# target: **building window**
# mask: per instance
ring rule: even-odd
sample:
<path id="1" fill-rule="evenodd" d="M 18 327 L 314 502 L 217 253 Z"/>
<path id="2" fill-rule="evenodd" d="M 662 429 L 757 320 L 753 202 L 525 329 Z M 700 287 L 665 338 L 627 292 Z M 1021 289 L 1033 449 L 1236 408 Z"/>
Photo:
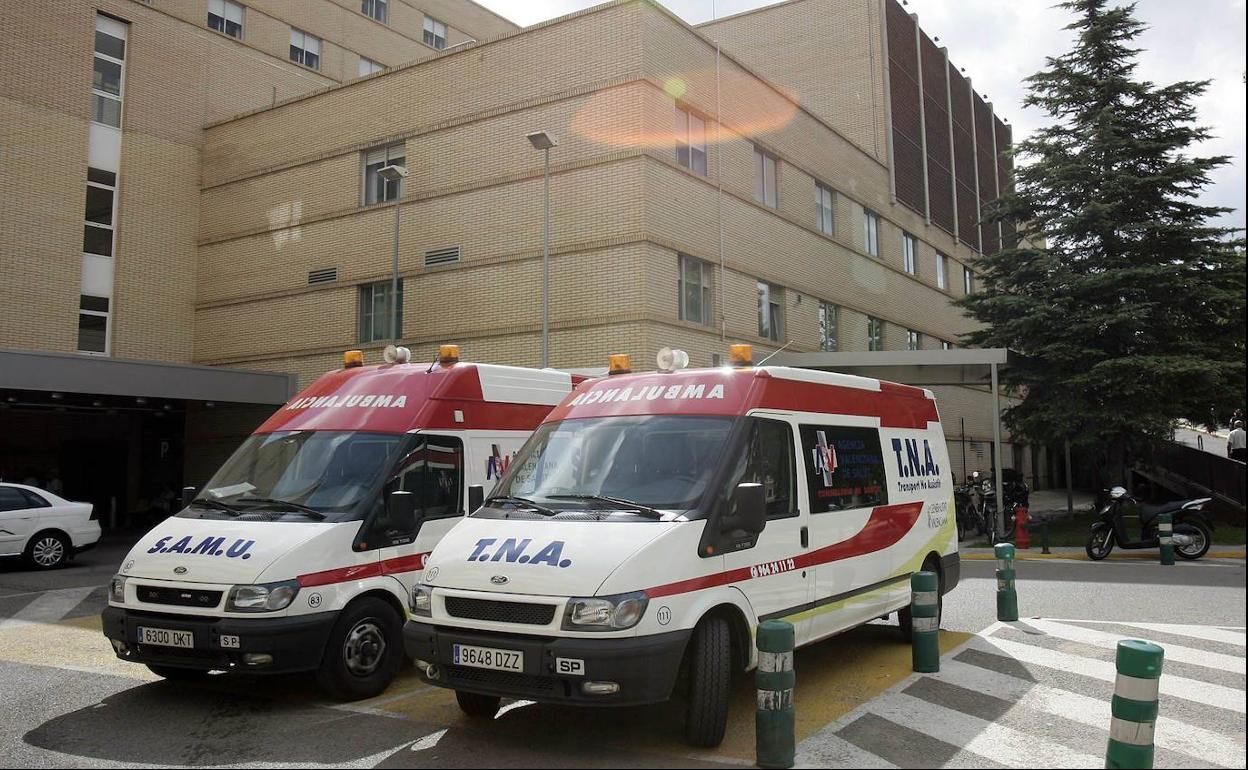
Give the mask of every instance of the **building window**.
<path id="1" fill-rule="evenodd" d="M 755 199 L 767 206 L 775 208 L 778 202 L 776 171 L 776 159 L 756 146 L 754 150 L 755 176 Z"/>
<path id="2" fill-rule="evenodd" d="M 439 50 L 444 50 L 447 46 L 447 28 L 445 24 L 426 15 L 424 19 L 423 36 L 423 40 L 425 44 Z"/>
<path id="3" fill-rule="evenodd" d="M 290 36 L 290 60 L 310 68 L 319 70 L 321 47 L 321 39 L 296 29 L 292 28 Z"/>
<path id="4" fill-rule="evenodd" d="M 838 350 L 838 306 L 825 302 L 820 302 L 819 309 L 819 327 L 820 347 L 821 351 L 834 352 Z"/>
<path id="5" fill-rule="evenodd" d="M 81 352 L 106 354 L 108 350 L 108 329 L 110 302 L 109 298 L 86 295 L 81 295 L 78 331 L 78 342 L 77 349 Z"/>
<path id="6" fill-rule="evenodd" d="M 676 155 L 679 165 L 703 175 L 707 174 L 706 120 L 678 106 L 675 109 L 675 138 Z"/>
<path id="7" fill-rule="evenodd" d="M 230 0 L 209 0 L 208 7 L 208 24 L 210 28 L 232 37 L 241 39 L 243 34 L 244 7 Z"/>
<path id="8" fill-rule="evenodd" d="M 907 351 L 916 351 L 921 349 L 922 343 L 922 337 L 919 332 L 912 330 L 907 330 Z"/>
<path id="9" fill-rule="evenodd" d="M 83 252 L 96 255 L 109 257 L 113 256 L 115 224 L 116 174 L 96 169 L 89 169 L 84 220 Z"/>
<path id="10" fill-rule="evenodd" d="M 964 285 L 964 290 L 965 294 L 970 295 L 974 293 L 974 277 L 970 268 L 964 267 L 963 269 Z"/>
<path id="11" fill-rule="evenodd" d="M 906 273 L 913 275 L 916 273 L 916 265 L 917 239 L 909 233 L 903 233 L 903 268 Z"/>
<path id="12" fill-rule="evenodd" d="M 948 257 L 942 253 L 936 252 L 936 277 L 938 289 L 948 290 Z"/>
<path id="13" fill-rule="evenodd" d="M 868 350 L 874 352 L 884 350 L 884 322 L 880 319 L 873 317 L 868 317 Z"/>
<path id="14" fill-rule="evenodd" d="M 867 254 L 873 257 L 879 257 L 880 253 L 879 244 L 879 215 L 870 210 L 864 209 L 864 248 Z"/>
<path id="15" fill-rule="evenodd" d="M 832 189 L 822 184 L 816 184 L 817 224 L 819 231 L 830 236 L 835 234 L 835 221 L 834 212 L 835 194 Z"/>
<path id="16" fill-rule="evenodd" d="M 361 12 L 381 23 L 386 23 L 388 18 L 388 0 L 362 0 L 361 7 Z"/>
<path id="17" fill-rule="evenodd" d="M 128 25 L 104 15 L 97 15 L 95 39 L 94 67 L 92 85 L 92 121 L 118 128 L 121 123 L 122 104 L 124 84 L 124 62 Z"/>
<path id="18" fill-rule="evenodd" d="M 404 165 L 404 144 L 396 144 L 370 150 L 364 153 L 363 159 L 364 167 L 364 204 L 369 205 L 394 200 L 402 195 L 402 181 L 386 181 L 379 173 L 381 169 L 389 165 Z"/>
<path id="19" fill-rule="evenodd" d="M 685 255 L 680 255 L 679 260 L 680 275 L 678 280 L 679 302 L 679 316 L 681 320 L 707 325 L 712 325 L 712 295 L 711 282 L 712 268 L 708 263 Z"/>
<path id="20" fill-rule="evenodd" d="M 373 74 L 385 69 L 384 65 L 370 59 L 364 57 L 360 57 L 358 65 L 358 76 L 362 77 Z"/>
<path id="21" fill-rule="evenodd" d="M 757 283 L 758 299 L 758 328 L 759 336 L 774 341 L 779 341 L 783 333 L 783 288 L 760 281 Z"/>
<path id="22" fill-rule="evenodd" d="M 392 325 L 395 320 L 395 309 L 390 300 L 391 294 L 391 281 L 384 281 L 362 286 L 359 292 L 359 342 L 364 343 L 401 337 L 403 323 L 402 319 L 403 309 L 403 280 L 398 282 L 397 319 L 398 335 L 392 333 Z"/>

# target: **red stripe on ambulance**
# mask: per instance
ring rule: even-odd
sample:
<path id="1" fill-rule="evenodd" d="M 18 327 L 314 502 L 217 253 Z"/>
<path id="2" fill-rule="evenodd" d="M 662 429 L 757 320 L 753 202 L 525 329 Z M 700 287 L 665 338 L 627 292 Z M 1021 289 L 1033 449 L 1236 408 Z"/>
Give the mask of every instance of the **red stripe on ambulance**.
<path id="1" fill-rule="evenodd" d="M 430 553 L 426 552 L 375 562 L 339 568 L 301 575 L 297 579 L 302 588 L 322 586 L 388 575 L 408 573 L 422 570 Z"/>

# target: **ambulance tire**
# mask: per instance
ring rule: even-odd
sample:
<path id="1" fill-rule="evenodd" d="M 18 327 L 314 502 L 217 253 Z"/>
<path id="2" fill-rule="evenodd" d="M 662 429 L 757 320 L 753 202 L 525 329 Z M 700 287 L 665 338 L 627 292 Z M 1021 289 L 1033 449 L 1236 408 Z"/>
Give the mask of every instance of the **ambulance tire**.
<path id="1" fill-rule="evenodd" d="M 455 693 L 458 706 L 466 716 L 476 719 L 491 720 L 496 716 L 501 704 L 501 698 L 497 696 L 491 696 L 461 691 L 456 690 Z"/>
<path id="2" fill-rule="evenodd" d="M 155 674 L 166 680 L 177 682 L 186 682 L 203 680 L 209 676 L 210 672 L 206 670 L 182 668 L 178 667 L 154 665 L 148 664 L 148 668 Z"/>
<path id="3" fill-rule="evenodd" d="M 904 642 L 908 644 L 912 643 L 913 628 L 910 607 L 906 606 L 898 611 L 898 620 L 901 636 Z M 929 556 L 920 570 L 935 572 L 940 576 L 939 563 L 936 557 Z M 943 618 L 943 591 L 939 590 L 937 601 L 938 609 L 937 622 L 938 629 Z M 943 590 L 943 576 L 941 580 Z"/>
<path id="4" fill-rule="evenodd" d="M 695 630 L 691 643 L 688 663 L 689 669 L 689 687 L 685 729 L 685 741 L 693 746 L 709 748 L 719 746 L 726 732 L 732 667 L 731 632 L 727 621 L 719 617 L 711 617 L 703 620 Z"/>
<path id="5" fill-rule="evenodd" d="M 354 701 L 374 697 L 385 690 L 397 674 L 404 660 L 400 618 L 391 605 L 380 599 L 366 596 L 351 603 L 342 612 L 330 633 L 316 678 L 319 687 L 332 698 L 342 701 Z"/>

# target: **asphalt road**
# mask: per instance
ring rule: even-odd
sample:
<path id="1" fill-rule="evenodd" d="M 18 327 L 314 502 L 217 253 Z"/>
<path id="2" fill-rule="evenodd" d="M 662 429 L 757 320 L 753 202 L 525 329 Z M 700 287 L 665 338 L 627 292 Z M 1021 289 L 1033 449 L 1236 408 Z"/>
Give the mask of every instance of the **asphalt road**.
<path id="1" fill-rule="evenodd" d="M 98 614 L 105 604 L 104 587 L 127 550 L 125 543 L 112 542 L 81 556 L 71 568 L 51 573 L 30 573 L 19 565 L 0 563 L 0 684 L 7 704 L 0 714 L 0 754 L 5 765 L 29 767 L 200 766 L 499 767 L 607 767 L 736 766 L 752 764 L 753 692 L 748 677 L 735 684 L 728 740 L 715 752 L 696 752 L 680 744 L 680 710 L 673 705 L 621 710 L 576 710 L 517 702 L 491 723 L 463 719 L 448 692 L 427 687 L 409 670 L 385 695 L 362 704 L 335 704 L 322 699 L 306 677 L 241 679 L 217 677 L 195 687 L 160 681 L 141 667 L 116 660 L 99 630 Z M 1058 560 L 1018 562 L 1019 607 L 1023 618 L 1114 622 L 1094 627 L 1125 634 L 1133 623 L 1194 624 L 1193 628 L 1245 626 L 1245 564 L 1241 558 L 1162 566 L 1147 560 L 1100 563 Z M 923 696 L 940 702 L 951 685 L 912 682 L 908 646 L 898 643 L 892 623 L 875 623 L 798 652 L 798 755 L 815 764 L 862 763 L 887 756 L 904 765 L 906 748 L 930 745 L 910 736 L 864 754 L 871 736 L 891 736 L 884 719 L 898 703 L 920 709 Z M 961 653 L 960 661 L 1028 640 L 1020 630 L 995 625 L 993 562 L 965 560 L 960 587 L 944 599 L 944 649 L 978 643 L 983 649 Z M 958 765 L 987 738 L 967 734 L 965 724 L 953 723 L 940 761 Z M 1214 709 L 1216 719 L 1198 711 L 1203 724 L 1224 724 L 1230 751 L 1243 751 L 1243 713 Z M 1242 641 L 1226 658 L 1239 673 L 1216 672 L 1212 679 L 1244 695 Z M 1065 653 L 1105 658 L 1086 641 L 1066 643 Z M 1051 632 L 1097 637 L 1091 626 L 1057 625 Z M 1049 643 L 1035 655 L 1059 655 L 1060 640 Z M 867 707 L 876 709 L 848 726 L 837 726 Z M 996 731 L 1006 730 L 1010 714 L 1002 711 Z M 968 664 L 954 661 L 950 669 L 972 671 Z M 1044 757 L 1087 758 L 1085 753 Z M 1239 634 L 1243 632 L 1215 629 L 1211 634 Z"/>

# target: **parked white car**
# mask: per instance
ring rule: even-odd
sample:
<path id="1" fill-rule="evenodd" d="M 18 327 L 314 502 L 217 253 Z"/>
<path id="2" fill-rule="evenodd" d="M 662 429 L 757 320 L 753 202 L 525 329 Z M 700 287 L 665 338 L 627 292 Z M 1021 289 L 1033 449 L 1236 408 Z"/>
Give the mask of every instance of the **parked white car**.
<path id="1" fill-rule="evenodd" d="M 100 523 L 93 518 L 93 505 L 89 503 L 71 502 L 49 492 L 30 486 L 0 482 L 0 557 L 23 556 L 32 567 L 42 570 L 54 569 L 63 566 L 77 554 L 96 545 L 101 535 Z"/>

